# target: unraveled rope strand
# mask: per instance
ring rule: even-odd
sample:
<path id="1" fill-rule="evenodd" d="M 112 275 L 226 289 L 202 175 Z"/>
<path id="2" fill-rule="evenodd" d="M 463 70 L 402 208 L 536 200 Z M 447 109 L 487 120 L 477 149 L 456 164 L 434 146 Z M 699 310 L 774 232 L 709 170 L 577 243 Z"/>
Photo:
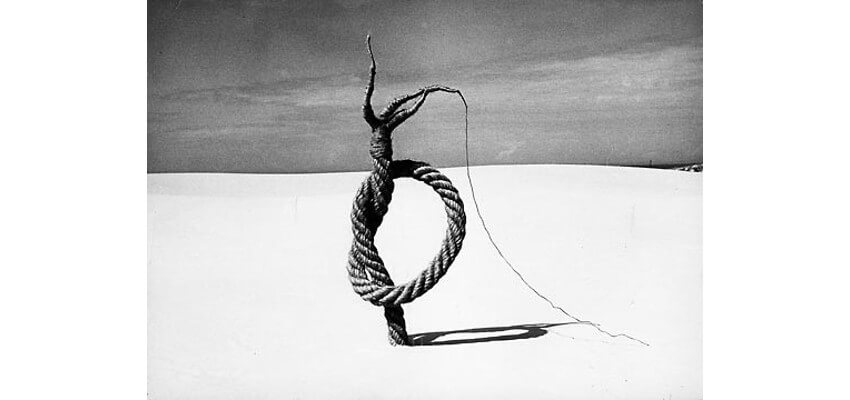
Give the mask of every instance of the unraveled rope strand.
<path id="1" fill-rule="evenodd" d="M 462 100 L 465 111 L 465 148 L 466 174 L 477 216 L 490 242 L 500 257 L 526 287 L 552 307 L 576 322 L 589 325 L 601 333 L 613 338 L 622 337 L 649 346 L 646 342 L 624 333 L 613 334 L 601 328 L 599 324 L 577 318 L 555 304 L 531 285 L 506 257 L 495 241 L 481 213 L 472 181 L 469 154 L 468 105 L 460 90 L 438 85 L 430 86 L 408 95 L 395 98 L 377 117 L 371 107 L 371 97 L 374 91 L 375 63 L 368 35 L 367 46 L 371 58 L 370 75 L 363 107 L 363 116 L 372 129 L 371 152 L 374 167 L 372 172 L 363 183 L 355 198 L 351 217 L 354 240 L 349 256 L 349 277 L 355 291 L 365 300 L 385 308 L 385 317 L 388 323 L 390 343 L 394 345 L 411 345 L 410 339 L 407 335 L 402 304 L 412 301 L 432 288 L 446 272 L 460 250 L 465 233 L 466 216 L 457 190 L 446 177 L 424 162 L 408 160 L 392 161 L 391 133 L 393 129 L 410 117 L 421 107 L 428 93 L 439 91 L 457 94 Z M 395 286 L 386 270 L 374 244 L 374 236 L 386 213 L 394 187 L 393 178 L 409 177 L 422 181 L 431 186 L 441 197 L 445 205 L 449 227 L 440 251 L 430 265 L 418 277 L 403 285 Z M 412 108 L 398 110 L 402 105 L 415 98 L 419 98 Z"/>
<path id="2" fill-rule="evenodd" d="M 578 323 L 590 325 L 600 332 L 612 338 L 623 337 L 640 343 L 646 346 L 650 344 L 624 333 L 613 334 L 601 328 L 600 325 L 591 321 L 580 319 L 572 315 L 559 306 L 555 305 L 551 300 L 542 294 L 530 284 L 505 256 L 500 248 L 496 243 L 491 233 L 482 216 L 473 185 L 471 174 L 469 151 L 468 114 L 468 104 L 460 91 L 456 92 L 460 97 L 463 103 L 465 110 L 464 142 L 465 148 L 465 170 L 477 216 L 491 244 L 501 258 L 504 262 L 522 282 L 522 283 L 536 295 L 548 303 L 552 308 L 557 310 L 571 319 Z"/>

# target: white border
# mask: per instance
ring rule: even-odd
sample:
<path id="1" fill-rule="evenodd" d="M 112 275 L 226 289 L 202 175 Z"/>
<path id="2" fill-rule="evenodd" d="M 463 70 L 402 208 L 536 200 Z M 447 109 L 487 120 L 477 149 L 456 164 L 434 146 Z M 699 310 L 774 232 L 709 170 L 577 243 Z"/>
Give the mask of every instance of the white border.
<path id="1" fill-rule="evenodd" d="M 146 388 L 145 313 L 146 27 L 144 2 L 51 2 L 5 4 L 2 32 L 4 52 L 3 197 L 3 272 L 0 289 L 4 323 L 1 398 L 143 398 Z M 709 2 L 705 7 L 705 353 L 705 397 L 714 399 L 841 397 L 847 352 L 846 291 L 848 205 L 846 168 L 848 69 L 846 58 L 847 10 L 809 2 L 784 5 L 774 2 Z"/>
<path id="2" fill-rule="evenodd" d="M 847 11 L 818 2 L 772 2 L 706 2 L 704 9 L 704 135 L 705 141 L 704 234 L 704 396 L 709 399 L 794 398 L 847 398 L 844 361 L 847 354 L 846 290 L 848 205 L 846 167 L 842 164 L 847 152 L 847 90 Z"/>
<path id="3" fill-rule="evenodd" d="M 3 6 L 2 40 L 3 62 L 2 187 L 2 277 L 0 281 L 2 333 L 0 398 L 9 399 L 144 399 L 146 385 L 146 2 L 52 2 L 11 2 Z"/>

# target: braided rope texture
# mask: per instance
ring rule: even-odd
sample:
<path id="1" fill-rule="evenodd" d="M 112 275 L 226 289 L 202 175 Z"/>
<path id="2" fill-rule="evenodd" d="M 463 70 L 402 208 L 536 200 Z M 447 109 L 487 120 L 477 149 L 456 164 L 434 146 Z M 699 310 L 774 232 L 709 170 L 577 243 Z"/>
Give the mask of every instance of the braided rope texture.
<path id="1" fill-rule="evenodd" d="M 457 190 L 446 176 L 424 162 L 408 160 L 392 161 L 391 154 L 390 132 L 378 128 L 373 134 L 372 141 L 373 171 L 362 183 L 354 199 L 351 217 L 354 238 L 349 255 L 348 270 L 350 281 L 354 290 L 361 298 L 385 309 L 385 316 L 388 326 L 390 343 L 394 345 L 411 345 L 407 335 L 402 304 L 410 302 L 427 292 L 443 277 L 460 251 L 465 234 L 466 217 L 463 203 Z M 374 237 L 388 209 L 394 189 L 394 180 L 398 178 L 413 178 L 430 186 L 442 199 L 447 216 L 448 227 L 439 251 L 432 261 L 417 277 L 402 285 L 396 285 L 389 275 L 374 243 Z"/>

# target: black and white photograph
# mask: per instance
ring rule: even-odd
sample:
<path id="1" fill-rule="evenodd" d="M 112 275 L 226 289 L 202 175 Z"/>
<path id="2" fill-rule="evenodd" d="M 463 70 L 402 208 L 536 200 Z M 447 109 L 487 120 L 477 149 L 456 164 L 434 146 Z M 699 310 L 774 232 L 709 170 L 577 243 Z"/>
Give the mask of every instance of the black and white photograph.
<path id="1" fill-rule="evenodd" d="M 147 387 L 149 399 L 698 399 L 702 397 L 703 16 L 700 1 L 247 1 L 184 0 L 147 2 Z"/>
<path id="2" fill-rule="evenodd" d="M 0 280 L 0 399 L 171 400 L 291 399 L 849 399 L 844 362 L 850 358 L 844 305 L 849 303 L 845 228 L 850 225 L 850 191 L 846 190 L 846 123 L 848 7 L 839 2 L 652 0 L 418 0 L 175 0 L 62 2 L 49 1 L 4 3 L 0 36 L 4 57 Z"/>
<path id="3" fill-rule="evenodd" d="M 850 358 L 846 256 L 850 193 L 846 188 L 846 113 L 850 60 L 845 54 L 849 7 L 840 2 L 649 0 L 486 1 L 384 0 L 177 0 L 61 2 L 48 1 L 4 3 L 0 36 L 4 57 L 0 280 L 0 399 L 213 399 L 754 399 L 849 398 L 844 363 Z"/>

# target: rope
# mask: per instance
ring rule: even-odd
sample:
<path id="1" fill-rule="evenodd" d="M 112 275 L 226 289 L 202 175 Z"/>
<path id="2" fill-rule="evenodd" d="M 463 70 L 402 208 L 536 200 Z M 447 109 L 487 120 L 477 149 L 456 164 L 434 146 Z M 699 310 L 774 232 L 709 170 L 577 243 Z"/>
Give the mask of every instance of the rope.
<path id="1" fill-rule="evenodd" d="M 443 277 L 461 249 L 465 233 L 466 216 L 463 203 L 457 190 L 446 176 L 426 163 L 420 161 L 392 159 L 392 130 L 415 113 L 423 103 L 428 94 L 436 91 L 451 92 L 457 91 L 443 86 L 429 86 L 411 95 L 400 97 L 392 101 L 377 117 L 371 107 L 371 96 L 374 91 L 375 63 L 373 57 L 363 110 L 364 118 L 372 129 L 370 154 L 373 160 L 373 170 L 362 183 L 354 199 L 351 216 L 354 239 L 349 253 L 348 268 L 349 279 L 355 292 L 364 300 L 384 308 L 390 343 L 394 345 L 411 345 L 406 329 L 402 304 L 411 302 L 431 289 Z M 374 239 L 391 202 L 394 189 L 394 179 L 411 178 L 429 185 L 442 199 L 447 216 L 448 228 L 438 253 L 430 263 L 417 277 L 402 285 L 396 285 L 387 271 L 375 245 Z M 408 109 L 399 109 L 404 103 L 417 98 L 416 104 Z M 367 45 L 372 56 L 371 47 L 367 36 Z"/>

